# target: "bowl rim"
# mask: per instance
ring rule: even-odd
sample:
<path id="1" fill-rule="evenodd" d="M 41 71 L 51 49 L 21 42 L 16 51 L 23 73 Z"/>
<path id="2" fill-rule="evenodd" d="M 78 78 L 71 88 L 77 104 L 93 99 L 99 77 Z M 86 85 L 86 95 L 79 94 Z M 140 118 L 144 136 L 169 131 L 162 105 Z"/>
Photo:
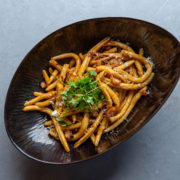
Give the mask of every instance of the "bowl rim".
<path id="1" fill-rule="evenodd" d="M 90 156 L 85 159 L 76 160 L 71 162 L 55 162 L 44 160 L 39 159 L 27 153 L 16 144 L 11 135 L 8 129 L 7 120 L 7 110 L 8 101 L 10 90 L 15 78 L 18 73 L 20 67 L 25 61 L 29 54 L 41 43 L 46 39 L 51 36 L 58 31 L 69 27 L 70 26 L 77 24 L 85 23 L 89 21 L 102 20 L 107 20 L 111 19 L 113 20 L 117 19 L 122 20 L 126 19 L 127 20 L 137 21 L 143 23 L 149 24 L 156 27 L 161 30 L 162 30 L 168 34 L 173 41 L 180 45 L 180 41 L 172 34 L 167 30 L 163 28 L 158 25 L 144 20 L 128 17 L 115 17 L 112 16 L 108 17 L 104 17 L 92 18 L 74 22 L 65 26 L 59 28 L 49 34 L 43 38 L 43 39 L 36 43 L 24 57 L 16 69 L 10 82 L 7 92 L 4 105 L 4 123 L 6 131 L 7 134 L 11 142 L 15 147 L 18 150 L 25 156 L 33 160 L 43 163 L 51 165 L 65 165 L 78 163 L 86 161 L 92 159 L 96 158 L 113 149 L 118 148 L 116 147 L 123 143 L 130 138 L 137 132 L 146 124 L 147 124 L 158 111 L 164 104 L 167 100 L 176 86 L 180 76 L 180 69 L 178 75 L 178 76 L 175 81 L 171 89 L 163 100 L 163 101 L 154 111 L 137 129 L 135 133 L 131 134 L 130 134 L 119 143 L 113 145 L 109 147 L 109 148 L 102 152 L 101 153 Z"/>

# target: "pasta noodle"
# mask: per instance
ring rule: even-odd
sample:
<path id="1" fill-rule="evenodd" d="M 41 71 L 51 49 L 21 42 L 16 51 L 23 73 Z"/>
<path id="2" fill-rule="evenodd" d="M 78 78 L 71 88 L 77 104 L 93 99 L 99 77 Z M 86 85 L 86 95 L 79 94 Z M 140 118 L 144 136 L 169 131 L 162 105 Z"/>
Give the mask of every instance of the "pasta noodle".
<path id="1" fill-rule="evenodd" d="M 86 140 L 90 139 L 94 146 L 98 146 L 104 133 L 107 133 L 113 130 L 120 125 L 127 117 L 138 101 L 143 95 L 147 95 L 148 84 L 152 81 L 154 75 L 152 63 L 148 59 L 143 56 L 144 50 L 141 48 L 137 54 L 128 44 L 113 40 L 109 37 L 106 37 L 92 48 L 86 54 L 78 53 L 67 53 L 58 55 L 51 58 L 49 62 L 50 66 L 48 70 L 42 69 L 43 80 L 40 84 L 44 91 L 40 92 L 33 92 L 34 98 L 25 102 L 23 111 L 39 111 L 47 114 L 51 118 L 43 124 L 44 126 L 50 128 L 49 135 L 56 140 L 60 141 L 66 152 L 70 152 L 69 144 L 75 141 L 74 148 L 77 148 L 83 144 Z M 63 65 L 58 63 L 64 59 L 70 59 L 69 63 Z"/>

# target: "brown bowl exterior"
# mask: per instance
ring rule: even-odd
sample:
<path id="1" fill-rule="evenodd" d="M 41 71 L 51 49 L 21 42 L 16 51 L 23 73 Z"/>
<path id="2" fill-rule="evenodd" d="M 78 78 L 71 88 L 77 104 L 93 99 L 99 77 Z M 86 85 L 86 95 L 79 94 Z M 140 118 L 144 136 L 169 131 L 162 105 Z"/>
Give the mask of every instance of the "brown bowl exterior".
<path id="1" fill-rule="evenodd" d="M 75 23 L 55 31 L 40 42 L 27 54 L 18 68 L 11 82 L 7 95 L 5 106 L 5 124 L 7 132 L 13 144 L 24 154 L 31 158 L 42 162 L 56 164 L 67 164 L 81 161 L 95 157 L 113 148 L 134 134 L 145 124 L 146 124 L 159 109 L 166 100 L 174 88 L 179 78 L 180 72 L 180 43 L 169 32 L 153 24 L 144 21 L 128 18 L 100 18 L 87 20 Z M 110 36 L 123 42 L 129 42 L 132 47 L 136 50 L 142 47 L 145 51 L 145 57 L 149 56 L 153 59 L 155 76 L 149 88 L 150 94 L 139 101 L 124 123 L 117 128 L 113 132 L 104 135 L 99 146 L 95 147 L 89 140 L 77 149 L 73 149 L 73 144 L 69 144 L 71 149 L 70 153 L 66 153 L 59 142 L 49 137 L 47 128 L 42 125 L 48 118 L 45 114 L 38 112 L 23 112 L 22 109 L 25 101 L 33 97 L 32 92 L 41 90 L 39 84 L 42 79 L 42 69 L 47 69 L 49 65 L 48 62 L 50 57 L 67 52 L 86 52 L 95 44 L 106 36 Z"/>

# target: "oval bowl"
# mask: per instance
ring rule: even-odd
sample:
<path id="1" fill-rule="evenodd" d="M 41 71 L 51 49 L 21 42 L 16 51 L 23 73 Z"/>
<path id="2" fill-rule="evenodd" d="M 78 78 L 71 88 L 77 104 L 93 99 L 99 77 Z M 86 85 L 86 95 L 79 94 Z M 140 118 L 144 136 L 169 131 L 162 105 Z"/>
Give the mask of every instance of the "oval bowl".
<path id="1" fill-rule="evenodd" d="M 180 45 L 177 39 L 167 31 L 156 25 L 140 20 L 128 18 L 111 17 L 109 18 L 101 18 L 86 20 L 69 25 L 58 30 L 49 35 L 41 41 L 27 54 L 18 68 L 10 84 L 6 99 L 4 116 L 6 129 L 10 139 L 17 149 L 27 156 L 35 160 L 46 163 L 57 164 L 67 164 L 81 161 L 96 157 L 113 148 L 137 132 L 142 126 L 146 124 L 159 109 L 167 99 L 174 88 L 179 78 L 180 72 Z M 146 58 L 149 56 L 153 59 L 155 76 L 149 88 L 150 94 L 139 101 L 124 123 L 123 123 L 111 133 L 103 135 L 100 145 L 96 148 L 89 140 L 77 149 L 73 149 L 73 145 L 69 144 L 71 149 L 70 153 L 66 153 L 59 142 L 48 136 L 48 129 L 42 124 L 49 118 L 41 112 L 23 112 L 22 109 L 25 101 L 33 97 L 32 92 L 40 90 L 39 84 L 42 79 L 42 75 L 41 71 L 48 68 L 48 62 L 51 57 L 61 53 L 70 52 L 85 52 L 106 36 L 110 36 L 123 42 L 129 42 L 132 47 L 137 51 L 140 47 L 144 48 Z"/>

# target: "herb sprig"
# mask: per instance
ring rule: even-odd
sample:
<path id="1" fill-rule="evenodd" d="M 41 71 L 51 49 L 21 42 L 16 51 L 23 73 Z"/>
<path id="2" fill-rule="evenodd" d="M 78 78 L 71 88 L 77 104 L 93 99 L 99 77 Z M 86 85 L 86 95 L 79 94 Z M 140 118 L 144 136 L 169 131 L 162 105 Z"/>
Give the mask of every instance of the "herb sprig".
<path id="1" fill-rule="evenodd" d="M 104 97 L 101 91 L 98 86 L 98 84 L 95 78 L 97 75 L 97 73 L 93 70 L 89 71 L 87 72 L 89 73 L 83 74 L 83 78 L 76 81 L 71 81 L 69 82 L 67 90 L 62 92 L 62 99 L 64 103 L 65 107 L 71 109 L 76 110 L 81 109 L 79 110 L 84 110 L 85 112 L 89 112 L 95 106 L 93 105 L 97 105 L 100 100 L 104 100 Z"/>
<path id="2" fill-rule="evenodd" d="M 62 124 L 60 125 L 64 127 L 72 125 L 72 123 L 69 123 L 61 117 L 56 117 L 56 120 L 60 123 L 64 123 Z"/>

